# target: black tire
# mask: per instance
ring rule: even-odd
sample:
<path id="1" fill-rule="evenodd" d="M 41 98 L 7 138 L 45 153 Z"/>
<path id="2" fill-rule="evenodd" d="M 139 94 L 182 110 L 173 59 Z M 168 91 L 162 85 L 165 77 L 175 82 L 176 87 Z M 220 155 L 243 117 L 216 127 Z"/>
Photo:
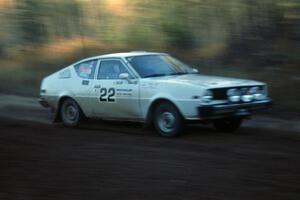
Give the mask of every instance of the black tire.
<path id="1" fill-rule="evenodd" d="M 235 131 L 239 128 L 242 123 L 243 119 L 241 118 L 225 118 L 221 119 L 218 119 L 214 121 L 214 127 L 215 127 L 217 131 L 230 133 Z"/>
<path id="2" fill-rule="evenodd" d="M 73 128 L 78 126 L 82 120 L 83 116 L 83 114 L 78 104 L 72 99 L 68 98 L 62 102 L 62 104 L 60 107 L 60 113 L 61 119 L 64 125 L 64 126 L 68 127 Z"/>
<path id="3" fill-rule="evenodd" d="M 173 137 L 179 135 L 183 128 L 183 119 L 177 108 L 172 104 L 167 102 L 166 102 L 159 104 L 154 111 L 154 116 L 153 120 L 154 126 L 156 130 L 161 136 L 166 137 Z"/>

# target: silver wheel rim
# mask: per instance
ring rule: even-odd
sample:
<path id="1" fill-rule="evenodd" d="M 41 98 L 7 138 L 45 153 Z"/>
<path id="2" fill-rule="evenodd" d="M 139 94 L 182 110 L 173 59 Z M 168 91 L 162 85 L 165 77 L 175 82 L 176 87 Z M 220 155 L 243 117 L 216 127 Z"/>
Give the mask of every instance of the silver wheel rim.
<path id="1" fill-rule="evenodd" d="M 75 122 L 77 118 L 78 114 L 78 109 L 73 105 L 67 105 L 64 110 L 64 116 L 65 120 L 67 120 L 69 122 Z"/>
<path id="2" fill-rule="evenodd" d="M 164 132 L 170 132 L 174 130 L 176 122 L 176 119 L 174 115 L 172 114 L 174 113 L 168 112 L 164 112 L 160 114 L 158 118 L 158 125 L 160 129 Z"/>

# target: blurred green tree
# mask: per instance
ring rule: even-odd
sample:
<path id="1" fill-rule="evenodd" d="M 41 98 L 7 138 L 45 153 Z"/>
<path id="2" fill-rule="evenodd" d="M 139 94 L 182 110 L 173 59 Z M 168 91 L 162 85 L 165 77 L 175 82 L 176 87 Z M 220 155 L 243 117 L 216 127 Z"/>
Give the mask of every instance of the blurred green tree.
<path id="1" fill-rule="evenodd" d="M 22 1 L 18 1 L 16 4 L 17 14 L 16 12 L 17 17 L 17 21 L 18 23 L 17 28 L 19 32 L 21 39 L 21 43 L 39 43 L 43 41 L 46 37 L 46 34 L 45 27 L 42 20 L 41 16 L 41 12 L 43 7 L 43 2 L 34 0 L 24 0 Z"/>

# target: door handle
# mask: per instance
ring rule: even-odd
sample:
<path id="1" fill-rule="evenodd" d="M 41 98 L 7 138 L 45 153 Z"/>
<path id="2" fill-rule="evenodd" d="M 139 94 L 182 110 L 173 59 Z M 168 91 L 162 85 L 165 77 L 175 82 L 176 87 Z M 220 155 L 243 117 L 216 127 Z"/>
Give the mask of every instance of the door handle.
<path id="1" fill-rule="evenodd" d="M 100 83 L 99 85 L 94 85 L 94 88 L 101 88 L 101 87 Z"/>
<path id="2" fill-rule="evenodd" d="M 82 83 L 82 85 L 89 85 L 89 81 L 87 80 L 83 80 Z"/>

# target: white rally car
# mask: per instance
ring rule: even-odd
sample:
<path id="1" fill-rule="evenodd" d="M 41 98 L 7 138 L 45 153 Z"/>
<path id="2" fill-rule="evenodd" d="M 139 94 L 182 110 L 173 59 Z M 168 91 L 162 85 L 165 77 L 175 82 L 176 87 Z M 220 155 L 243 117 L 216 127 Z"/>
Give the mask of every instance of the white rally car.
<path id="1" fill-rule="evenodd" d="M 212 122 L 217 130 L 228 132 L 236 130 L 244 119 L 255 111 L 267 108 L 271 102 L 267 95 L 267 87 L 265 83 L 255 81 L 203 75 L 194 69 L 165 53 L 137 52 L 127 52 L 98 56 L 85 59 L 66 67 L 48 76 L 42 80 L 40 93 L 41 97 L 39 101 L 44 107 L 51 107 L 54 112 L 54 122 L 62 121 L 66 127 L 76 127 L 85 118 L 99 118 L 113 120 L 137 121 L 142 122 L 149 126 L 153 125 L 162 136 L 175 136 L 181 132 L 184 124 L 189 121 Z"/>

